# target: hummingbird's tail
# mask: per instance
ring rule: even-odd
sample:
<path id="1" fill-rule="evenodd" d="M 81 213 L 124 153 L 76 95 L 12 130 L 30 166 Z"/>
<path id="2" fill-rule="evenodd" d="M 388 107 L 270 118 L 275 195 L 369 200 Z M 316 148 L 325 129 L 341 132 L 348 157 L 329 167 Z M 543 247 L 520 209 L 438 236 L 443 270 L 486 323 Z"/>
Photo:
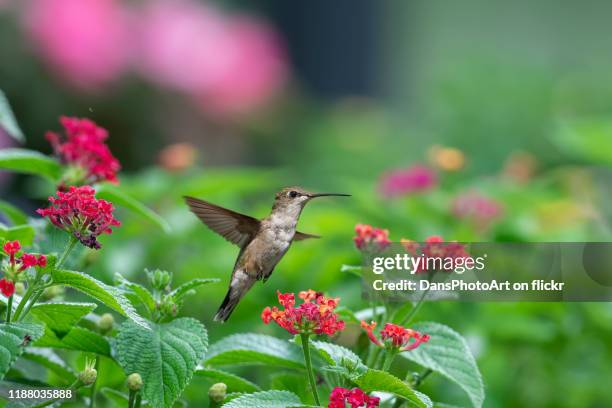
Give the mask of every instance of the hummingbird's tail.
<path id="1" fill-rule="evenodd" d="M 214 318 L 215 321 L 223 322 L 227 321 L 241 299 L 248 291 L 252 287 L 256 280 L 247 275 L 246 273 L 241 270 L 237 270 L 233 277 L 226 295 Z"/>

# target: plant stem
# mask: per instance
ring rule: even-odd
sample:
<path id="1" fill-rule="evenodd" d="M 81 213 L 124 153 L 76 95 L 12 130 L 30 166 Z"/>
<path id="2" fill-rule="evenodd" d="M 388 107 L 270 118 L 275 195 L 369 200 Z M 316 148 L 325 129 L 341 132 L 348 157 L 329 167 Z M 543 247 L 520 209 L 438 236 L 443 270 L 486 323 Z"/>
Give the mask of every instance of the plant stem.
<path id="1" fill-rule="evenodd" d="M 89 408 L 94 408 L 95 404 L 96 392 L 96 388 L 97 380 L 99 373 L 99 364 L 100 358 L 97 358 L 95 364 L 95 369 L 98 374 L 96 377 L 96 379 L 91 386 L 90 395 L 90 399 Z"/>
<path id="2" fill-rule="evenodd" d="M 301 334 L 301 341 L 304 357 L 307 372 L 313 395 L 316 405 L 320 406 L 320 402 L 317 389 L 316 383 L 311 361 L 309 341 L 309 334 Z"/>
<path id="3" fill-rule="evenodd" d="M 430 290 L 431 289 L 429 289 L 431 285 L 429 285 L 427 289 L 423 291 L 419 299 L 414 307 L 410 312 L 408 315 L 401 324 L 403 326 L 407 326 L 412 320 L 420 309 L 426 297 Z M 432 274 L 431 273 L 428 279 L 431 283 L 432 276 Z"/>
<path id="4" fill-rule="evenodd" d="M 382 368 L 383 371 L 387 371 L 388 372 L 394 359 L 397 353 L 393 350 L 389 350 L 389 348 L 386 352 L 384 362 Z"/>
<path id="5" fill-rule="evenodd" d="M 142 397 L 140 392 L 138 392 L 135 398 L 134 407 L 135 408 L 139 408 L 141 407 Z"/>
<path id="6" fill-rule="evenodd" d="M 36 284 L 38 279 L 38 275 L 33 281 L 28 283 L 28 287 L 17 308 L 13 316 L 13 320 L 16 321 L 18 320 L 24 307 L 34 291 L 34 287 Z"/>
<path id="7" fill-rule="evenodd" d="M 38 300 L 44 291 L 44 289 L 40 289 L 42 290 L 39 290 L 35 293 L 34 294 L 32 298 L 23 311 L 20 316 L 19 320 L 23 320 L 25 317 L 29 312 L 32 307 Z"/>
<path id="8" fill-rule="evenodd" d="M 429 369 L 427 369 L 415 379 L 413 386 L 415 388 L 417 388 L 429 375 L 433 373 L 433 370 Z"/>
<path id="9" fill-rule="evenodd" d="M 73 236 L 71 236 L 69 242 L 64 251 L 57 262 L 56 267 L 57 269 L 61 268 L 67 257 L 77 243 L 79 241 Z"/>
<path id="10" fill-rule="evenodd" d="M 138 391 L 130 390 L 129 391 L 128 408 L 133 408 L 134 406 L 135 397 L 137 392 Z"/>
<path id="11" fill-rule="evenodd" d="M 12 306 L 13 302 L 13 295 L 11 295 L 8 300 L 6 318 L 6 322 L 7 324 L 10 323 L 11 319 Z"/>

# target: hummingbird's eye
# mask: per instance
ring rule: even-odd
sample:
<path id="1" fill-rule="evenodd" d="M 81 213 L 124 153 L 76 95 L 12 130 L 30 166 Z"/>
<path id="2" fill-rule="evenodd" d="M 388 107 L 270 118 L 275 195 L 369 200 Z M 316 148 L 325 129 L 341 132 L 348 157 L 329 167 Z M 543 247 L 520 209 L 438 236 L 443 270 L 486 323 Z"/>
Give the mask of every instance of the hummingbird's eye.
<path id="1" fill-rule="evenodd" d="M 296 191 L 291 191 L 287 194 L 290 196 L 288 197 L 295 198 L 300 194 Z"/>

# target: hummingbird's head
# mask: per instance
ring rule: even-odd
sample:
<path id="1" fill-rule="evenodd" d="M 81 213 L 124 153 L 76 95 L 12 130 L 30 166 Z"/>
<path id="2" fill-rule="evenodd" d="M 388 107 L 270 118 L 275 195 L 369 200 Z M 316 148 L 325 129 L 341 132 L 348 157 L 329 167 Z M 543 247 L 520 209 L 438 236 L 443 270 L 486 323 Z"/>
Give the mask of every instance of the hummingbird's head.
<path id="1" fill-rule="evenodd" d="M 295 187 L 286 187 L 276 194 L 274 208 L 278 208 L 280 207 L 290 209 L 301 210 L 307 202 L 316 197 L 329 196 L 350 196 L 349 194 L 329 193 L 312 193 L 300 187 L 293 186 Z"/>

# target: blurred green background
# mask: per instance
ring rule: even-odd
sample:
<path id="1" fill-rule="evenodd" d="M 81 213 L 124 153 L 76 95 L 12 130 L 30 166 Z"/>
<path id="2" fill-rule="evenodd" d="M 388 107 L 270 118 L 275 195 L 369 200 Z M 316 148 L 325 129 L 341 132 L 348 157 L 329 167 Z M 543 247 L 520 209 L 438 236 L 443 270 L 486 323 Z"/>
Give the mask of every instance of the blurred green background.
<path id="1" fill-rule="evenodd" d="M 284 335 L 279 329 L 262 325 L 259 312 L 275 302 L 275 291 L 321 290 L 342 298 L 342 304 L 358 310 L 365 307 L 357 277 L 339 271 L 342 264 L 359 264 L 360 256 L 352 242 L 354 224 L 365 223 L 389 229 L 392 241 L 406 238 L 421 240 L 432 234 L 463 241 L 610 241 L 612 213 L 612 29 L 609 23 L 612 3 L 601 1 L 469 1 L 460 3 L 415 1 L 311 1 L 298 4 L 283 1 L 187 3 L 212 8 L 226 19 L 248 16 L 273 33 L 280 52 L 246 55 L 222 90 L 205 88 L 205 104 L 177 85 L 143 72 L 139 51 L 128 47 L 125 66 L 98 77 L 96 71 L 121 45 L 79 35 L 112 8 L 125 7 L 133 19 L 146 15 L 146 2 L 98 0 L 81 15 L 88 25 L 57 8 L 74 6 L 69 0 L 0 1 L 0 83 L 28 140 L 25 147 L 51 152 L 43 132 L 58 129 L 59 115 L 87 116 L 110 131 L 109 145 L 122 164 L 121 187 L 167 219 L 173 228 L 168 235 L 135 215 L 119 212 L 123 226 L 107 237 L 87 272 L 109 282 L 115 272 L 143 282 L 145 267 L 171 270 L 178 284 L 194 277 L 219 277 L 222 283 L 203 288 L 181 311 L 206 323 L 212 342 L 235 332 L 267 332 Z M 476 356 L 486 387 L 485 407 L 612 407 L 612 306 L 605 303 L 560 304 L 494 303 L 469 304 L 441 302 L 426 304 L 417 320 L 438 320 L 466 336 Z M 192 195 L 261 218 L 269 211 L 275 191 L 286 185 L 300 185 L 312 190 L 351 193 L 351 200 L 329 198 L 310 203 L 298 224 L 301 231 L 322 235 L 323 239 L 296 243 L 265 285 L 255 286 L 226 325 L 213 324 L 212 317 L 224 294 L 237 249 L 201 225 L 182 202 L 181 195 Z M 53 189 L 29 177 L 1 174 L 1 197 L 33 212 Z M 391 171 L 402 175 L 416 163 L 427 167 L 438 179 L 421 192 L 394 190 L 391 198 L 380 191 Z M 435 400 L 461 405 L 467 402 L 458 386 L 433 375 L 422 389 Z M 239 109 L 219 109 L 217 92 L 234 95 L 244 82 L 263 80 L 256 102 L 234 99 Z M 468 199 L 468 216 L 457 215 L 457 197 L 484 197 L 497 211 L 490 217 Z M 224 57 L 225 48 L 200 48 L 199 37 L 179 36 L 194 52 L 214 61 Z M 194 407 L 203 403 L 206 383 L 197 377 L 184 395 Z M 31 20 L 59 22 L 74 31 L 36 33 Z M 265 367 L 241 371 L 250 378 L 266 382 Z M 177 68 L 179 79 L 191 62 L 180 60 Z M 266 57 L 275 60 L 283 69 L 265 68 Z M 99 50 L 99 61 L 87 62 L 93 50 Z M 0 135 L 2 147 L 13 142 Z M 151 25 L 160 31 L 163 39 L 163 24 Z M 227 36 L 236 34 L 228 22 Z M 247 41 L 246 50 L 257 48 Z"/>

